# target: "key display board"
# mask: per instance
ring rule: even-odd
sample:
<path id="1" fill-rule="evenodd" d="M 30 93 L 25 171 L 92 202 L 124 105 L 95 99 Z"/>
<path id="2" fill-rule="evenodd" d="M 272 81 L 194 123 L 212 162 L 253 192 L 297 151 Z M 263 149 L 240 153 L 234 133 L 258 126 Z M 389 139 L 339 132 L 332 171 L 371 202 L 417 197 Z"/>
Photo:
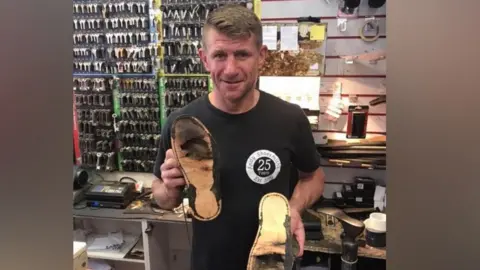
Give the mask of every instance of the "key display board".
<path id="1" fill-rule="evenodd" d="M 140 172 L 151 172 L 157 153 L 157 147 L 160 136 L 160 102 L 156 71 L 160 64 L 159 59 L 160 51 L 157 44 L 158 35 L 154 18 L 153 3 L 149 0 L 118 1 L 114 0 L 85 1 L 73 0 L 73 81 L 74 103 L 74 132 L 74 140 L 77 144 L 75 148 L 80 150 L 76 159 L 79 165 L 101 171 L 113 171 L 118 170 Z"/>
<path id="2" fill-rule="evenodd" d="M 156 43 L 158 39 L 151 10 L 151 2 L 147 0 L 123 1 L 90 1 L 74 0 L 73 5 L 73 52 L 74 58 L 73 69 L 75 74 L 150 74 L 154 73 L 159 52 Z"/>
<path id="3" fill-rule="evenodd" d="M 156 158 L 162 127 L 169 114 L 211 91 L 211 81 L 199 58 L 197 50 L 201 45 L 203 25 L 209 13 L 227 3 L 238 3 L 252 9 L 261 5 L 259 0 L 243 0 L 233 1 L 221 0 L 200 2 L 192 0 L 101 0 L 95 1 L 73 0 L 73 51 L 74 135 L 75 162 L 79 165 L 100 171 L 112 171 L 151 172 Z"/>

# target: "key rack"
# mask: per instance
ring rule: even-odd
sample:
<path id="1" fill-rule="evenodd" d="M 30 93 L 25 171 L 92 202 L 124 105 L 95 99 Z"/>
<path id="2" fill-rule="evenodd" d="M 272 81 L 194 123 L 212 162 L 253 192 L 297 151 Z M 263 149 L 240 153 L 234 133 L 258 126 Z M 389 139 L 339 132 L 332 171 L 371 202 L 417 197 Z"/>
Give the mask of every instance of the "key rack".
<path id="1" fill-rule="evenodd" d="M 73 85 L 74 97 L 79 135 L 78 141 L 81 152 L 81 161 L 84 166 L 98 170 L 112 171 L 116 169 L 115 159 L 116 160 L 114 141 L 115 136 L 114 129 L 113 109 L 112 80 L 101 78 L 79 78 L 73 77 Z"/>
<path id="2" fill-rule="evenodd" d="M 203 25 L 208 14 L 215 9 L 227 3 L 240 3 L 255 10 L 259 17 L 260 0 L 240 0 L 234 1 L 222 0 L 197 2 L 193 0 L 73 0 L 73 7 L 73 62 L 75 115 L 79 133 L 78 142 L 83 166 L 104 171 L 114 171 L 151 172 L 155 161 L 161 128 L 169 114 L 211 91 L 212 83 L 200 60 L 197 52 L 201 44 Z"/>
<path id="3" fill-rule="evenodd" d="M 109 0 L 73 0 L 73 49 L 74 91 L 77 122 L 82 165 L 88 167 L 104 171 L 124 170 L 129 171 L 151 171 L 151 157 L 156 155 L 155 138 L 160 135 L 159 98 L 155 74 L 159 64 L 158 35 L 154 18 L 153 4 L 151 0 L 135 0 L 129 1 Z"/>
<path id="4" fill-rule="evenodd" d="M 117 117 L 118 121 L 116 122 L 118 133 L 119 166 L 121 170 L 133 172 L 151 172 L 155 163 L 155 159 L 157 154 L 157 149 L 160 137 L 160 116 L 159 95 L 156 80 L 153 76 L 153 78 L 116 79 L 115 89 L 119 105 L 116 110 Z"/>
<path id="5" fill-rule="evenodd" d="M 73 0 L 73 24 L 74 32 L 73 36 L 74 74 L 153 74 L 157 64 L 158 48 L 156 44 L 158 39 L 151 9 L 152 4 L 149 0 L 119 1 L 93 1 Z"/>

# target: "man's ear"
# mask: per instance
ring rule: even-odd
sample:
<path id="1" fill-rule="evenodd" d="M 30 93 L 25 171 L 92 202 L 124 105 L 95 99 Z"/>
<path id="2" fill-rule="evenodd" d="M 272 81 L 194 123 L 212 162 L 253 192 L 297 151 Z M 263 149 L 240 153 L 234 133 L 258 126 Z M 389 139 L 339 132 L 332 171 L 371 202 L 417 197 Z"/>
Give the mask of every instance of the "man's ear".
<path id="1" fill-rule="evenodd" d="M 259 56 L 259 67 L 262 67 L 264 65 L 266 57 L 268 50 L 267 46 L 263 45 L 260 47 Z"/>
<path id="2" fill-rule="evenodd" d="M 203 48 L 199 48 L 198 50 L 198 54 L 207 72 L 210 72 L 208 60 L 206 52 L 207 51 Z"/>

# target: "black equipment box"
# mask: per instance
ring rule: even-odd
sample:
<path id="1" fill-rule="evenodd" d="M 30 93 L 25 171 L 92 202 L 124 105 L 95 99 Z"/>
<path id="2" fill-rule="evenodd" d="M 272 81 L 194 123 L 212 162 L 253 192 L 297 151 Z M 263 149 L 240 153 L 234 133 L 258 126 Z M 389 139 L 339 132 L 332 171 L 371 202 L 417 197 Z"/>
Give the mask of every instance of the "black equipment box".
<path id="1" fill-rule="evenodd" d="M 88 207 L 110 208 L 123 209 L 127 207 L 134 199 L 136 195 L 135 188 L 135 183 L 125 183 L 109 181 L 105 181 L 92 185 L 85 193 L 85 197 Z"/>

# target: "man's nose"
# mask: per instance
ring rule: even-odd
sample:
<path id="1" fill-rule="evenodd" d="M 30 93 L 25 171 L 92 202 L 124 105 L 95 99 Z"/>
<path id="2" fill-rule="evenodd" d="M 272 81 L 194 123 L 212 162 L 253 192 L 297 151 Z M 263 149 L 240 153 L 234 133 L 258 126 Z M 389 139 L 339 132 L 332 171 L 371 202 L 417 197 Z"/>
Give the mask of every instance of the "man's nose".
<path id="1" fill-rule="evenodd" d="M 233 75 L 237 73 L 238 73 L 237 62 L 235 58 L 236 57 L 231 56 L 230 58 L 229 56 L 226 62 L 226 66 L 224 72 L 226 74 Z"/>

